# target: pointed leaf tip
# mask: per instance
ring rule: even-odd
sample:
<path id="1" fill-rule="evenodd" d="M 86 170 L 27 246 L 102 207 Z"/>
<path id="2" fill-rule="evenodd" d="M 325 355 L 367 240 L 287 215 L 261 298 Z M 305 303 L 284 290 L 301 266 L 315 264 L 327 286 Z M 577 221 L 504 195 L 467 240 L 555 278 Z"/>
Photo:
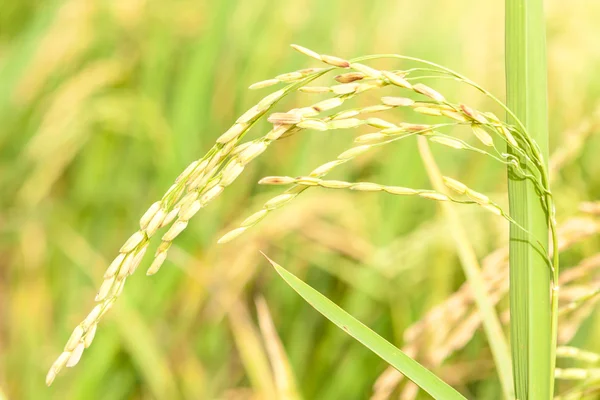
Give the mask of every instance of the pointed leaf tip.
<path id="1" fill-rule="evenodd" d="M 259 250 L 260 254 L 274 267 L 278 264 L 267 256 L 263 251 Z"/>
<path id="2" fill-rule="evenodd" d="M 416 361 L 412 359 L 385 339 L 346 312 L 326 297 L 301 280 L 292 273 L 269 258 L 261 252 L 287 284 L 309 303 L 313 307 L 324 316 L 359 342 L 391 365 L 431 395 L 435 400 L 466 400 L 462 395 Z"/>

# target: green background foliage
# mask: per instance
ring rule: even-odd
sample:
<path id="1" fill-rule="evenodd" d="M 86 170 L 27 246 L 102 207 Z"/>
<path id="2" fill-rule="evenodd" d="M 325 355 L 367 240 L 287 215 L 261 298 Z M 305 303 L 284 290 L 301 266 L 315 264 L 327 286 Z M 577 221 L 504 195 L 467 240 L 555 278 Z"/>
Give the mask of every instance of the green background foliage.
<path id="1" fill-rule="evenodd" d="M 247 89 L 250 84 L 281 73 L 318 65 L 287 47 L 294 42 L 324 53 L 349 58 L 372 53 L 400 53 L 428 59 L 455 69 L 502 97 L 504 92 L 503 2 L 443 1 L 294 1 L 88 0 L 24 1 L 2 0 L 0 18 L 0 398 L 31 399 L 223 399 L 276 398 L 273 373 L 258 326 L 255 299 L 264 295 L 290 363 L 300 396 L 309 399 L 364 399 L 372 395 L 374 382 L 387 365 L 313 310 L 278 277 L 259 253 L 260 249 L 398 347 L 404 346 L 403 332 L 457 290 L 464 281 L 449 227 L 433 201 L 376 194 L 333 192 L 314 188 L 229 245 L 217 246 L 216 239 L 281 190 L 255 185 L 265 175 L 304 175 L 350 146 L 355 135 L 350 131 L 308 132 L 275 142 L 217 201 L 201 211 L 175 243 L 167 262 L 156 277 L 132 276 L 122 297 L 99 327 L 97 338 L 76 369 L 64 371 L 49 390 L 44 384 L 44 375 L 72 330 L 87 313 L 106 267 L 148 206 L 158 199 L 184 167 L 201 156 L 238 116 L 264 95 Z M 573 150 L 553 176 L 560 223 L 578 214 L 579 202 L 600 199 L 599 127 L 600 51 L 598 46 L 600 5 L 584 0 L 547 2 L 549 93 L 551 152 Z M 429 351 L 448 343 L 426 343 L 417 358 L 471 399 L 499 399 L 500 388 L 483 331 L 475 329 L 471 339 L 440 366 L 428 358 Z M 431 187 L 414 141 L 407 140 L 364 156 L 333 174 L 331 178 L 424 188 Z M 507 206 L 505 170 L 481 156 L 432 148 L 443 171 Z M 507 224 L 473 207 L 457 207 L 479 258 L 507 244 Z M 501 114 L 498 109 L 469 88 L 443 82 L 434 86 L 452 99 Z M 592 312 L 570 343 L 597 352 L 598 321 Z M 562 259 L 566 268 L 597 252 L 598 239 L 590 238 L 569 250 Z M 283 102 L 280 111 L 315 101 L 315 95 L 298 93 Z M 352 104 L 367 105 L 378 99 L 370 93 Z M 397 112 L 396 121 L 416 122 L 414 115 Z M 377 66 L 402 69 L 403 64 L 386 60 Z M 249 136 L 254 137 L 269 128 L 264 121 Z M 507 309 L 506 295 L 498 304 L 500 314 Z M 591 272 L 585 284 L 595 284 Z"/>

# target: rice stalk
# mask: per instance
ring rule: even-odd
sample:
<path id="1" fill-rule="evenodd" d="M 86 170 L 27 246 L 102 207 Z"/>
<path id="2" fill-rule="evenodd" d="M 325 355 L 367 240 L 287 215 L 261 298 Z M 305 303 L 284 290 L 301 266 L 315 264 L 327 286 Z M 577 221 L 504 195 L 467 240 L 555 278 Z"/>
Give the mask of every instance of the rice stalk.
<path id="1" fill-rule="evenodd" d="M 549 232 L 552 236 L 553 252 L 553 267 L 549 270 L 544 259 L 530 244 L 527 237 L 512 227 L 510 232 L 511 336 L 516 398 L 525 400 L 548 399 L 554 396 L 554 371 L 558 314 L 558 251 L 553 200 L 549 193 L 548 164 L 548 132 L 546 51 L 543 0 L 506 0 L 506 53 L 507 105 L 512 111 L 506 115 L 510 122 L 521 127 L 528 135 L 533 162 L 537 165 L 545 193 L 530 183 L 516 178 L 509 173 L 509 199 L 511 215 L 547 247 Z"/>
<path id="2" fill-rule="evenodd" d="M 473 292 L 473 296 L 490 346 L 505 399 L 514 399 L 512 368 L 508 343 L 504 335 L 500 321 L 492 302 L 490 294 L 486 289 L 486 284 L 474 251 L 467 234 L 464 229 L 460 218 L 452 206 L 448 204 L 442 204 L 443 210 L 453 227 L 455 241 L 463 270 Z M 473 198 L 481 205 L 481 199 L 478 192 L 475 196 L 467 186 L 455 180 L 443 177 L 425 140 L 420 139 L 418 144 L 420 153 L 433 186 L 439 190 L 443 188 L 444 184 L 456 192 L 464 193 Z M 462 326 L 469 332 L 473 329 L 463 321 Z M 489 202 L 485 202 L 483 206 L 489 206 Z M 479 317 L 474 323 L 479 325 Z"/>

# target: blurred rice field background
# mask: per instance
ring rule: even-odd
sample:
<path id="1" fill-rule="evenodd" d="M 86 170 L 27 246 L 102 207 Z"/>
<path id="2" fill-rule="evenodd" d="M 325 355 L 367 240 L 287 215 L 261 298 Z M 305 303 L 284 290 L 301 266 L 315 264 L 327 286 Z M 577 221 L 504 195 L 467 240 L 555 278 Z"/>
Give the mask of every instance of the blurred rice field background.
<path id="1" fill-rule="evenodd" d="M 76 369 L 64 371 L 51 388 L 44 386 L 44 375 L 73 329 L 90 309 L 104 270 L 148 206 L 160 197 L 183 168 L 203 154 L 240 114 L 264 95 L 247 89 L 250 84 L 286 72 L 319 65 L 288 48 L 292 42 L 344 58 L 376 53 L 399 53 L 421 57 L 449 66 L 504 97 L 503 1 L 423 1 L 109 0 L 2 0 L 0 7 L 0 399 L 310 399 L 427 398 L 386 369 L 386 364 L 314 311 L 279 278 L 260 255 L 261 249 L 395 344 L 407 350 L 473 399 L 499 399 L 500 388 L 486 340 L 481 330 L 451 238 L 453 231 L 433 201 L 312 189 L 232 243 L 220 246 L 215 241 L 280 190 L 255 185 L 265 175 L 303 175 L 351 145 L 351 132 L 305 132 L 274 144 L 216 201 L 201 212 L 175 244 L 168 261 L 156 277 L 137 274 L 100 327 L 95 341 Z M 599 208 L 588 202 L 600 199 L 600 45 L 600 3 L 587 0 L 547 1 L 553 177 L 563 232 L 563 267 L 579 266 L 586 271 L 567 282 L 573 295 L 600 285 Z M 335 173 L 335 178 L 430 188 L 415 142 L 403 141 L 381 152 L 374 152 Z M 505 313 L 507 224 L 472 207 L 460 207 L 459 211 L 497 299 L 499 312 Z M 444 150 L 434 152 L 442 170 L 505 204 L 506 170 L 479 156 Z M 577 315 L 565 316 L 561 342 L 600 352 L 600 321 L 592 303 Z M 439 86 L 449 97 L 500 113 L 472 90 L 446 83 Z M 298 93 L 285 101 L 280 110 L 314 101 L 316 95 Z M 381 61 L 378 66 L 404 66 Z M 252 135 L 268 128 L 265 122 Z"/>

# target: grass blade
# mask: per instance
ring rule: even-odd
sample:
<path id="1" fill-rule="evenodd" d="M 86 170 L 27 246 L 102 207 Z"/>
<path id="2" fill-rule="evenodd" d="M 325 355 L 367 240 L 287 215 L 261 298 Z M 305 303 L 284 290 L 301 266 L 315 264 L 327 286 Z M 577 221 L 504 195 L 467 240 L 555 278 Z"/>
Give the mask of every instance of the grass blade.
<path id="1" fill-rule="evenodd" d="M 503 391 L 505 399 L 514 399 L 512 370 L 509 347 L 493 304 L 490 300 L 478 260 L 462 222 L 453 205 L 447 202 L 440 202 L 443 212 L 453 228 L 453 237 L 456 244 L 457 252 L 465 275 L 473 291 L 473 296 L 482 320 L 484 330 L 489 343 Z M 442 193 L 446 191 L 441 174 L 425 137 L 418 137 L 419 150 L 434 189 Z"/>
<path id="2" fill-rule="evenodd" d="M 465 399 L 462 395 L 431 372 L 356 319 L 335 304 L 320 293 L 272 260 L 265 256 L 282 278 L 313 307 L 331 321 L 387 362 L 436 399 L 444 400 Z"/>
<path id="3" fill-rule="evenodd" d="M 256 299 L 257 316 L 259 321 L 259 327 L 264 341 L 267 354 L 269 357 L 273 371 L 275 383 L 279 399 L 284 400 L 300 400 L 302 397 L 298 391 L 295 378 L 289 361 L 272 319 L 267 303 L 263 296 L 261 296 Z"/>
<path id="4" fill-rule="evenodd" d="M 230 310 L 228 316 L 234 339 L 242 362 L 244 366 L 249 380 L 258 398 L 265 399 L 276 399 L 277 397 L 273 376 L 265 350 L 261 342 L 259 334 L 250 317 L 249 312 L 243 303 L 236 303 Z"/>
<path id="5" fill-rule="evenodd" d="M 544 256 L 537 252 L 522 231 L 511 226 L 510 239 L 510 299 L 512 348 L 516 395 L 518 399 L 551 399 L 553 393 L 550 289 L 551 283 L 551 272 L 545 262 Z M 548 156 L 547 93 L 546 51 L 543 0 L 506 0 L 506 51 L 507 105 L 527 128 L 532 138 L 540 146 L 540 152 L 547 164 Z M 539 196 L 528 181 L 517 180 L 509 176 L 509 199 L 511 216 L 546 246 L 548 242 L 548 219 L 540 204 Z"/>

